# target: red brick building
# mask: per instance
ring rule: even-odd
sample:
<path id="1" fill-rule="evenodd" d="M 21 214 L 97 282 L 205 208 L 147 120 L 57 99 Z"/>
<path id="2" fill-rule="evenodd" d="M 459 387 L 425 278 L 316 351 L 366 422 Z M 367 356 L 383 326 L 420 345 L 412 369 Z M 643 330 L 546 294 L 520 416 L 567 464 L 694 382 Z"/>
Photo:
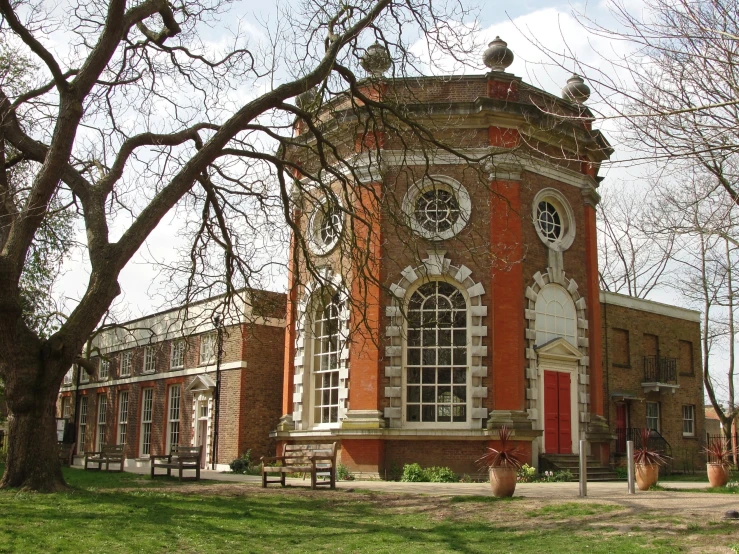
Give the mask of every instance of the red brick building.
<path id="1" fill-rule="evenodd" d="M 173 444 L 203 445 L 203 466 L 214 463 L 222 469 L 249 449 L 254 458 L 274 452 L 275 442 L 268 436 L 279 420 L 282 389 L 285 295 L 257 291 L 239 294 L 237 313 L 222 314 L 216 326 L 215 315 L 222 313 L 222 302 L 216 298 L 134 320 L 100 333 L 93 339 L 90 359 L 95 368 L 93 375 L 74 367 L 65 379 L 58 403 L 58 415 L 74 424 L 78 455 L 99 449 L 102 444 L 124 444 L 129 464 L 148 464 L 148 455 L 166 453 Z M 222 346 L 218 365 L 219 335 Z"/>
<path id="2" fill-rule="evenodd" d="M 339 247 L 349 231 L 342 203 L 350 203 L 355 213 L 368 213 L 361 191 L 347 198 L 339 190 L 296 194 L 297 213 L 310 242 L 312 265 L 322 269 L 321 283 L 298 261 L 291 274 L 282 417 L 275 435 L 280 441 L 341 441 L 341 461 L 353 471 L 380 476 L 408 462 L 450 466 L 457 472 L 476 473 L 475 460 L 493 444 L 501 424 L 512 428 L 534 465 L 541 453 L 576 453 L 579 439 L 587 439 L 594 457 L 608 462 L 612 440 L 605 403 L 595 224 L 599 165 L 612 151 L 602 134 L 590 127 L 588 109 L 578 102 L 588 98 L 581 79 L 573 75 L 562 99 L 527 84 L 494 63 L 489 74 L 367 82 L 365 93 L 389 99 L 426 121 L 438 139 L 455 145 L 454 151 L 436 151 L 378 126 L 369 129 L 361 118 L 337 117 L 333 133 L 345 136 L 345 159 L 351 158 L 356 189 L 372 195 L 378 206 L 358 241 L 372 239 L 371 273 L 377 281 L 362 281 Z M 309 146 L 291 153 L 302 167 L 313 167 Z M 295 132 L 310 146 L 311 136 L 298 121 Z M 327 107 L 327 119 L 343 111 L 337 103 Z M 463 158 L 480 159 L 487 155 L 485 164 L 472 164 Z M 493 51 L 506 47 L 494 42 Z"/>
<path id="3" fill-rule="evenodd" d="M 643 428 L 652 429 L 654 447 L 664 447 L 674 459 L 673 469 L 691 469 L 699 463 L 699 451 L 705 440 L 705 419 L 700 340 L 700 312 L 607 292 L 600 292 L 603 336 L 604 397 L 609 400 L 606 415 L 610 427 L 617 435 L 613 451 L 616 458 L 625 454 L 627 440 L 640 440 L 636 435 Z"/>

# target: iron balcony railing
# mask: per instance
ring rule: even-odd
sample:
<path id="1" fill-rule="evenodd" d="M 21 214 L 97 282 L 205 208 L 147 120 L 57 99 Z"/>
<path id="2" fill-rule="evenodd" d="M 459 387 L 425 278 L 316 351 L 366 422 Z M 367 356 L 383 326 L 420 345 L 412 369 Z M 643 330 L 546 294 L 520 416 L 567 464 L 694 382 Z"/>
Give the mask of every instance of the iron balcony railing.
<path id="1" fill-rule="evenodd" d="M 622 428 L 616 430 L 616 454 L 625 454 L 627 441 L 633 441 L 635 450 L 642 447 L 642 428 Z M 649 445 L 650 449 L 654 450 L 665 456 L 672 456 L 672 448 L 668 441 L 663 437 L 659 431 L 651 430 L 649 438 Z"/>
<path id="2" fill-rule="evenodd" d="M 677 360 L 674 358 L 666 358 L 655 356 L 644 356 L 644 383 L 677 383 Z"/>

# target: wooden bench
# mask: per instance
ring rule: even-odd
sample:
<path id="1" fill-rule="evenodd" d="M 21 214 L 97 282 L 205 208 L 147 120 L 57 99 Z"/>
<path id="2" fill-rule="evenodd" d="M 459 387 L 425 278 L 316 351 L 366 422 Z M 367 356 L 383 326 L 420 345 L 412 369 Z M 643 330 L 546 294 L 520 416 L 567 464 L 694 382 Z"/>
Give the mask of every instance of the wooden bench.
<path id="1" fill-rule="evenodd" d="M 85 452 L 84 469 L 102 470 L 105 463 L 105 471 L 110 471 L 110 463 L 119 464 L 119 472 L 123 471 L 125 462 L 124 445 L 103 445 L 101 451 L 97 452 Z M 89 467 L 88 464 L 97 464 L 97 467 Z"/>
<path id="2" fill-rule="evenodd" d="M 155 468 L 166 469 L 166 477 L 170 476 L 173 469 L 178 471 L 178 476 L 180 481 L 187 480 L 200 480 L 200 475 L 202 446 L 183 446 L 175 445 L 171 447 L 170 455 L 158 455 L 150 457 L 151 467 L 151 477 L 164 476 L 165 474 L 155 474 Z M 195 470 L 195 477 L 183 477 L 183 472 L 187 470 Z"/>
<path id="3" fill-rule="evenodd" d="M 72 460 L 74 447 L 74 443 L 68 443 L 58 442 L 58 458 L 61 464 L 65 466 L 69 466 L 72 464 Z"/>
<path id="4" fill-rule="evenodd" d="M 328 485 L 331 489 L 335 489 L 336 473 L 336 454 L 337 442 L 322 444 L 288 444 L 284 446 L 283 455 L 274 457 L 261 457 L 262 487 L 266 488 L 269 483 L 280 483 L 284 488 L 287 473 L 311 473 L 311 488 L 315 489 L 318 485 Z M 317 482 L 317 473 L 328 474 L 329 481 Z M 273 480 L 268 479 L 268 473 L 280 473 L 279 479 Z M 281 462 L 280 466 L 271 462 Z M 270 462 L 269 466 L 266 462 Z"/>

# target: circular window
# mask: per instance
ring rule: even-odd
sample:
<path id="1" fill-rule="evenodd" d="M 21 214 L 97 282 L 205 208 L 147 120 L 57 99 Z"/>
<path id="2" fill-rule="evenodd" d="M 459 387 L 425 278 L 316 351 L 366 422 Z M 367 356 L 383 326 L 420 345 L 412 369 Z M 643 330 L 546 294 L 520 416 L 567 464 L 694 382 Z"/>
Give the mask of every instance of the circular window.
<path id="1" fill-rule="evenodd" d="M 550 242 L 554 242 L 560 239 L 562 234 L 562 227 L 561 218 L 555 206 L 551 203 L 547 201 L 540 201 L 537 207 L 537 223 L 544 237 Z"/>
<path id="2" fill-rule="evenodd" d="M 533 217 L 536 230 L 541 240 L 552 249 L 562 251 L 567 249 L 572 244 L 575 234 L 575 227 L 571 209 L 568 202 L 560 192 L 553 189 L 544 189 L 537 194 L 533 202 L 534 210 Z"/>
<path id="3" fill-rule="evenodd" d="M 443 240 L 453 237 L 463 229 L 470 217 L 471 205 L 469 194 L 461 184 L 450 178 L 442 176 L 431 176 L 411 186 L 406 195 L 403 202 L 403 210 L 412 229 L 423 237 L 433 240 Z"/>
<path id="4" fill-rule="evenodd" d="M 326 200 L 315 209 L 309 225 L 309 232 L 313 249 L 318 255 L 328 253 L 337 243 L 342 231 L 343 225 L 343 214 L 342 209 L 337 200 Z"/>

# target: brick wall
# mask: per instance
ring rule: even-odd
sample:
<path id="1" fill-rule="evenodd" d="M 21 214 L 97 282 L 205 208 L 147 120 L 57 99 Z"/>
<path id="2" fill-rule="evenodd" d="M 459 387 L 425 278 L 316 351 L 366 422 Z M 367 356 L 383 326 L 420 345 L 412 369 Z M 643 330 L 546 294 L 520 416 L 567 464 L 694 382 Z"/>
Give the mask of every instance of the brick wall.
<path id="1" fill-rule="evenodd" d="M 628 401 L 630 414 L 630 427 L 646 427 L 646 402 L 658 402 L 660 406 L 660 425 L 661 433 L 674 449 L 698 449 L 705 434 L 704 396 L 701 372 L 700 323 L 693 321 L 629 308 L 608 303 L 601 303 L 603 340 L 604 396 L 607 400 L 606 416 L 612 429 L 616 428 L 616 403 L 610 395 L 626 393 L 634 398 Z M 645 381 L 644 366 L 645 347 L 644 334 L 655 335 L 658 339 L 659 357 L 674 358 L 678 361 L 677 372 L 677 383 L 679 387 L 673 391 L 645 392 L 641 384 Z M 695 421 L 695 432 L 693 437 L 683 436 L 682 405 L 694 405 Z M 693 345 L 693 368 L 680 367 L 680 341 L 689 342 Z M 624 343 L 624 331 L 628 332 L 628 364 L 619 363 Z M 620 333 L 614 333 L 612 329 L 620 329 Z"/>
<path id="2" fill-rule="evenodd" d="M 251 450 L 252 460 L 258 460 L 260 456 L 275 455 L 275 442 L 268 434 L 276 428 L 282 413 L 283 368 L 284 360 L 284 329 L 277 327 L 256 326 L 244 331 L 244 357 L 248 366 L 242 370 L 241 393 L 241 408 L 239 434 L 239 455 Z"/>

